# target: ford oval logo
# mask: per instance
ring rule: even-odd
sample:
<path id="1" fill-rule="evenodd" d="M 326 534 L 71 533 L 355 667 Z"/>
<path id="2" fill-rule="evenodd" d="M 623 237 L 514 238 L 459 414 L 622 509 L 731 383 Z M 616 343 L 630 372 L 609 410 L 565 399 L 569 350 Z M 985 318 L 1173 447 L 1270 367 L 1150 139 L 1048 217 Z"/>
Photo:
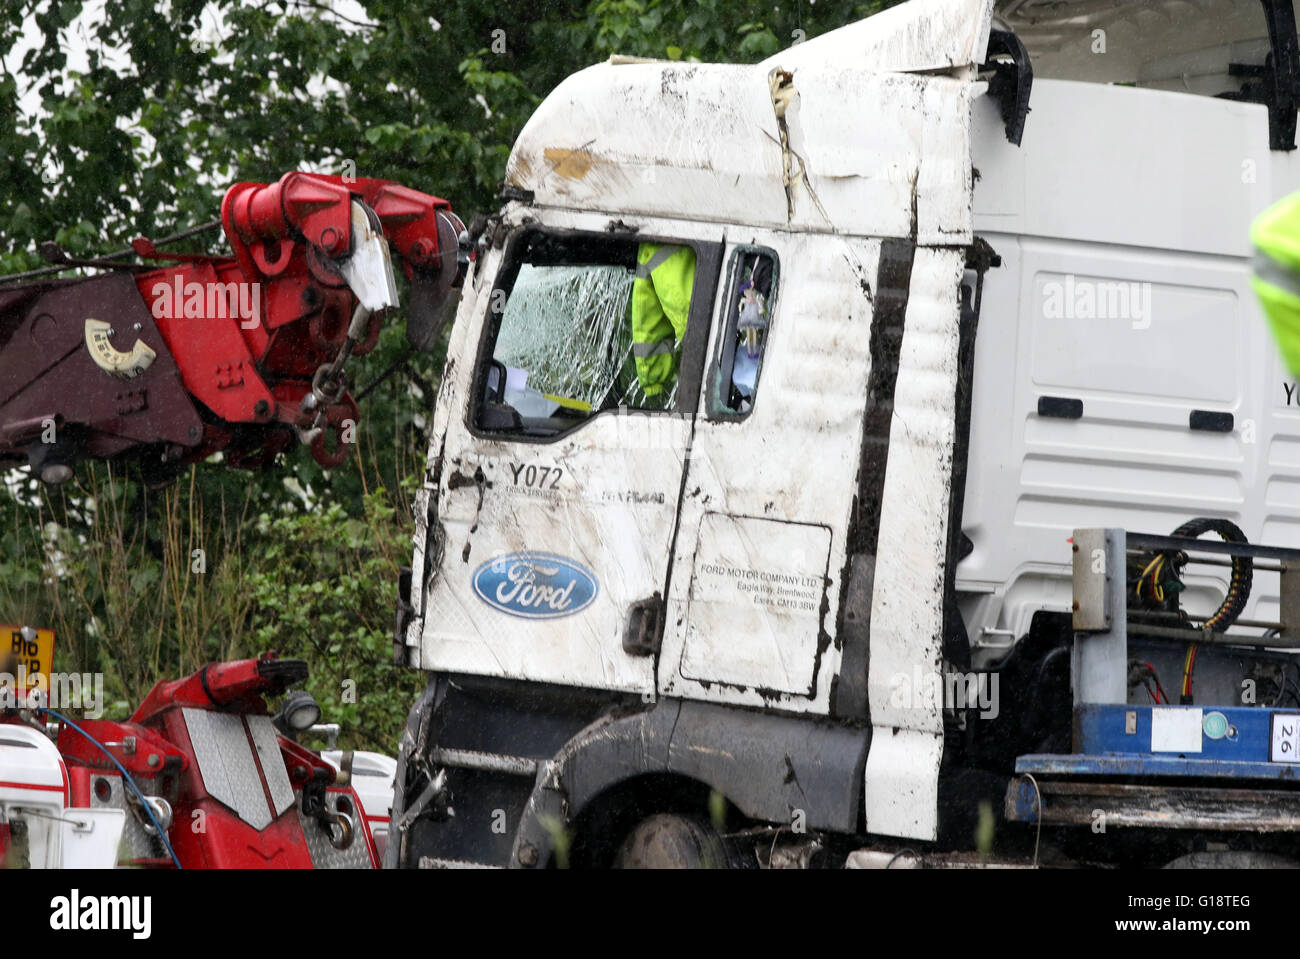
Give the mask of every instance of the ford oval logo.
<path id="1" fill-rule="evenodd" d="M 572 615 L 589 606 L 598 595 L 598 585 L 594 576 L 580 564 L 555 554 L 536 552 L 504 555 L 481 565 L 473 574 L 472 586 L 479 598 L 494 608 L 508 614 L 531 619 L 551 619 Z"/>

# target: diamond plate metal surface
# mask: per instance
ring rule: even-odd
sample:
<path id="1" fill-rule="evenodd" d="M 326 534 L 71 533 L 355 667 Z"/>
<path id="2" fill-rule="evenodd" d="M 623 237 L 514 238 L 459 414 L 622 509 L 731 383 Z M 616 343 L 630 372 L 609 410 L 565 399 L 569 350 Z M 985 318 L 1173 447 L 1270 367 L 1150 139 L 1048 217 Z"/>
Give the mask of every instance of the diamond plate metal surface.
<path id="1" fill-rule="evenodd" d="M 305 836 L 314 867 L 318 869 L 372 869 L 365 838 L 362 832 L 365 827 L 353 801 L 353 816 L 356 830 L 352 844 L 345 850 L 335 849 L 330 843 L 328 834 L 317 821 L 304 815 L 299 801 L 298 814 Z M 337 812 L 339 799 L 348 797 L 334 793 L 327 793 L 326 802 L 331 812 Z"/>
<path id="2" fill-rule="evenodd" d="M 103 808 L 122 809 L 127 813 L 118 855 L 119 863 L 139 859 L 169 859 L 169 855 L 158 838 L 148 833 L 127 802 L 125 785 L 120 776 L 113 775 L 93 778 L 103 778 L 109 785 L 110 793 L 107 800 L 99 800 L 92 787 L 90 803 L 91 808 Z M 148 796 L 149 792 L 142 787 L 142 791 Z"/>
<path id="3" fill-rule="evenodd" d="M 182 711 L 205 788 L 211 796 L 230 808 L 244 821 L 259 831 L 266 828 L 273 820 L 254 756 L 241 716 L 185 707 Z"/>
<path id="4" fill-rule="evenodd" d="M 274 805 L 274 819 L 278 817 L 294 805 L 295 800 L 293 788 L 290 782 L 283 754 L 278 742 L 278 735 L 269 716 L 247 716 L 246 720 Z"/>

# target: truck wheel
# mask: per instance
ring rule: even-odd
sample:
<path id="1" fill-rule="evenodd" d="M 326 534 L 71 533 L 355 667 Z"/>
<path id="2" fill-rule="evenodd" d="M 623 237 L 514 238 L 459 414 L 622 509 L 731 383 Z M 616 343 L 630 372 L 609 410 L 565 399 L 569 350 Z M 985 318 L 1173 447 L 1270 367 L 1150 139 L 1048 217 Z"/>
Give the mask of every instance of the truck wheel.
<path id="1" fill-rule="evenodd" d="M 694 818 L 675 814 L 656 814 L 643 820 L 628 834 L 614 858 L 613 867 L 624 869 L 680 869 L 725 868 L 730 865 L 728 852 L 723 841 L 711 825 Z"/>
<path id="2" fill-rule="evenodd" d="M 1272 853 L 1243 850 L 1200 852 L 1183 855 L 1166 864 L 1163 869 L 1292 869 L 1300 867 L 1296 860 Z"/>

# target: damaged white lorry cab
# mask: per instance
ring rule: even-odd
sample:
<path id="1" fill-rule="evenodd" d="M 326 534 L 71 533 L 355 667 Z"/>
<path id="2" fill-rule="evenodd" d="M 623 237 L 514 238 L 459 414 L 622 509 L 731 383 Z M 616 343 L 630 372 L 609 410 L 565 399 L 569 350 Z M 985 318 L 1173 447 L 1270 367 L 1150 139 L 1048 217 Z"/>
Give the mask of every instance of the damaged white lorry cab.
<path id="1" fill-rule="evenodd" d="M 915 0 L 747 66 L 614 59 L 571 76 L 543 101 L 509 158 L 504 208 L 474 232 L 477 255 L 452 331 L 419 512 L 414 562 L 398 603 L 397 660 L 430 675 L 402 742 L 388 866 L 870 865 L 915 858 L 1159 862 L 1208 855 L 1290 855 L 1292 770 L 1280 719 L 1300 707 L 1295 552 L 1300 521 L 1300 395 L 1284 376 L 1249 288 L 1251 217 L 1300 184 L 1295 145 L 1298 52 L 1290 0 L 1165 2 Z M 993 812 L 996 838 L 975 849 L 975 822 Z M 1090 829 L 1100 807 L 1116 829 Z"/>

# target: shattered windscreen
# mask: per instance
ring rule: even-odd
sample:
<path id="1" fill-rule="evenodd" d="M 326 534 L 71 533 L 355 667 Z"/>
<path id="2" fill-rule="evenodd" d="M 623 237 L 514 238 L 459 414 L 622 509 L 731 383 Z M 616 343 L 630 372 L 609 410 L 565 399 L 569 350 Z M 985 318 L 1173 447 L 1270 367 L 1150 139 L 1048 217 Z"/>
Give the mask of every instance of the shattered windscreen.
<path id="1" fill-rule="evenodd" d="M 607 405 L 642 406 L 645 398 L 632 365 L 631 294 L 635 273 L 620 265 L 583 265 L 541 266 L 522 264 L 507 301 L 492 357 L 506 367 L 505 401 L 525 417 L 548 417 L 562 409 L 571 414 L 592 413 Z"/>

